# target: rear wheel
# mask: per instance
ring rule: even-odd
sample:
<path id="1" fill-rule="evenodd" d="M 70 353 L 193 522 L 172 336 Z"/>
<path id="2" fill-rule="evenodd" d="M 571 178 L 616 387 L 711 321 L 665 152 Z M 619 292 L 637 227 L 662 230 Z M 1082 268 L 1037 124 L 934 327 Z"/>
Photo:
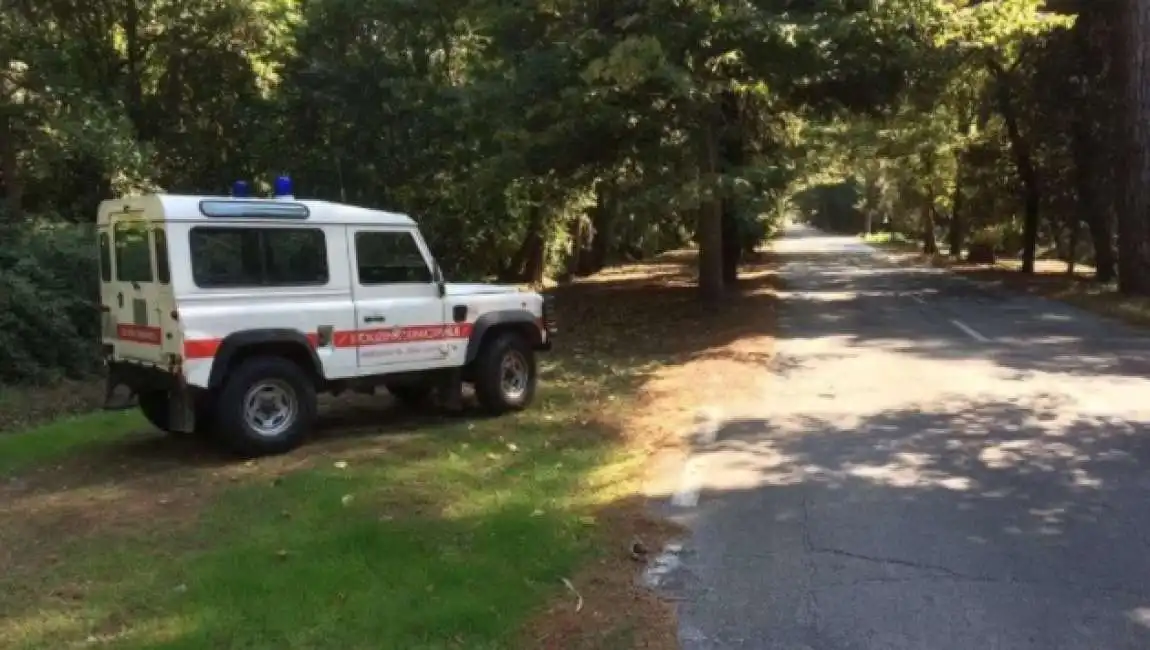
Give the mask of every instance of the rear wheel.
<path id="1" fill-rule="evenodd" d="M 169 424 L 169 396 L 167 391 L 149 391 L 138 394 L 138 404 L 143 415 L 153 426 L 165 432 L 172 433 Z"/>
<path id="2" fill-rule="evenodd" d="M 153 426 L 167 433 L 174 435 L 186 435 L 182 432 L 173 431 L 170 426 L 170 399 L 168 391 L 159 390 L 155 391 L 147 391 L 138 395 L 138 404 L 143 415 Z M 196 402 L 195 431 L 196 435 L 202 435 L 210 431 L 212 426 L 211 419 L 213 414 L 206 398 L 198 398 Z"/>
<path id="3" fill-rule="evenodd" d="M 232 371 L 216 399 L 215 416 L 216 430 L 222 442 L 237 453 L 246 456 L 258 456 L 284 453 L 299 446 L 306 439 L 314 423 L 317 407 L 316 390 L 311 378 L 296 364 L 289 360 L 276 357 L 256 357 L 244 361 Z"/>
<path id="4" fill-rule="evenodd" d="M 477 397 L 483 409 L 492 414 L 500 414 L 525 408 L 533 401 L 537 383 L 537 370 L 534 352 L 523 336 L 513 332 L 504 332 L 496 335 L 483 346 L 478 355 L 474 371 L 474 384 Z"/>

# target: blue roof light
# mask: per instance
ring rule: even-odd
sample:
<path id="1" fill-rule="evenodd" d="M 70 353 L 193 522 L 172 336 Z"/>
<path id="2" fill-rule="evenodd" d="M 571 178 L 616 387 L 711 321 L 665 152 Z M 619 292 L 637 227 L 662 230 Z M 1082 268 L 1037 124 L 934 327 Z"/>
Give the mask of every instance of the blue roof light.
<path id="1" fill-rule="evenodd" d="M 293 191 L 292 182 L 289 176 L 285 175 L 280 175 L 275 179 L 274 188 L 274 198 L 294 198 Z"/>
<path id="2" fill-rule="evenodd" d="M 233 183 L 232 193 L 233 197 L 240 198 L 248 198 L 250 195 L 250 186 L 245 180 L 238 180 Z"/>

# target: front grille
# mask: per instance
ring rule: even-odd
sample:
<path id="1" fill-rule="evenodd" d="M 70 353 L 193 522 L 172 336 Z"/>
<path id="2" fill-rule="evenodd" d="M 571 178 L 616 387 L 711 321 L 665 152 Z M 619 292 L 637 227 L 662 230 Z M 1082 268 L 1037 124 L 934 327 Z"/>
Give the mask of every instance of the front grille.
<path id="1" fill-rule="evenodd" d="M 552 295 L 544 295 L 542 306 L 542 318 L 544 330 L 551 334 L 557 332 L 557 320 L 555 315 L 554 302 L 555 297 Z"/>

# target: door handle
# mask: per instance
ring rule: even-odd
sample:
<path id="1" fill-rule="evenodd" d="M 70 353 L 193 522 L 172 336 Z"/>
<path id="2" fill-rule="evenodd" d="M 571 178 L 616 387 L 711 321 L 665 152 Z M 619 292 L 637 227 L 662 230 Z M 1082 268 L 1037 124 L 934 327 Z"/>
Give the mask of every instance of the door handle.
<path id="1" fill-rule="evenodd" d="M 382 315 L 374 315 L 370 316 L 364 316 L 364 322 L 367 323 L 385 322 L 386 318 Z"/>

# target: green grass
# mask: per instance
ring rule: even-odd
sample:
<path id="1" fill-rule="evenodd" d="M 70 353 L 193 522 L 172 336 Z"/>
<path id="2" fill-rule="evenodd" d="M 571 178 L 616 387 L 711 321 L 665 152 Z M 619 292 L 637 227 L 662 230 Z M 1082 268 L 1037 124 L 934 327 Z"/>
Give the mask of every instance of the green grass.
<path id="1" fill-rule="evenodd" d="M 151 432 L 135 413 L 98 413 L 0 436 L 0 647 L 13 650 L 83 648 L 289 649 L 296 648 L 498 649 L 519 647 L 525 633 L 556 646 L 623 650 L 642 636 L 634 620 L 662 621 L 660 610 L 640 618 L 629 575 L 614 592 L 595 582 L 580 584 L 588 600 L 581 631 L 558 623 L 553 637 L 534 627 L 551 603 L 567 604 L 564 577 L 578 582 L 585 567 L 633 570 L 632 560 L 620 554 L 645 456 L 626 436 L 659 435 L 657 427 L 623 426 L 640 405 L 630 397 L 657 370 L 760 332 L 774 299 L 752 286 L 740 308 L 714 314 L 696 303 L 688 259 L 622 269 L 560 295 L 560 322 L 578 323 L 578 332 L 545 358 L 542 388 L 530 410 L 501 418 L 406 416 L 384 409 L 380 399 L 353 395 L 348 407 L 334 410 L 321 438 L 290 454 L 247 463 L 229 461 Z"/>
<path id="2" fill-rule="evenodd" d="M 630 377 L 627 370 L 602 365 L 608 376 L 589 379 L 591 368 L 550 368 L 551 380 L 533 410 L 496 419 L 437 419 L 397 437 L 386 433 L 318 443 L 301 451 L 306 467 L 284 466 L 282 458 L 225 466 L 233 480 L 219 479 L 217 469 L 185 469 L 175 489 L 145 474 L 123 478 L 120 486 L 141 483 L 143 491 L 104 508 L 132 510 L 131 499 L 184 498 L 183 487 L 204 492 L 174 516 L 152 506 L 156 518 L 46 541 L 16 540 L 16 548 L 36 557 L 0 573 L 0 647 L 17 649 L 85 647 L 146 648 L 513 648 L 515 633 L 596 549 L 595 507 L 631 489 L 623 477 L 634 458 L 620 450 L 605 427 L 587 421 L 588 410 L 614 408 L 607 396 Z M 142 421 L 136 414 L 100 413 L 0 437 L 0 474 L 9 476 L 48 462 L 72 462 L 99 448 L 105 458 L 119 446 L 140 444 Z M 54 492 L 62 500 L 105 489 L 80 483 Z M 37 535 L 44 531 L 26 519 L 7 535 Z M 62 589 L 79 589 L 79 598 L 52 597 Z M 39 561 L 48 553 L 67 561 L 51 564 Z"/>
<path id="3" fill-rule="evenodd" d="M 68 417 L 21 432 L 11 433 L 0 433 L 0 478 L 12 475 L 23 470 L 95 447 L 118 441 L 145 426 L 143 417 L 134 411 L 106 412 Z"/>

